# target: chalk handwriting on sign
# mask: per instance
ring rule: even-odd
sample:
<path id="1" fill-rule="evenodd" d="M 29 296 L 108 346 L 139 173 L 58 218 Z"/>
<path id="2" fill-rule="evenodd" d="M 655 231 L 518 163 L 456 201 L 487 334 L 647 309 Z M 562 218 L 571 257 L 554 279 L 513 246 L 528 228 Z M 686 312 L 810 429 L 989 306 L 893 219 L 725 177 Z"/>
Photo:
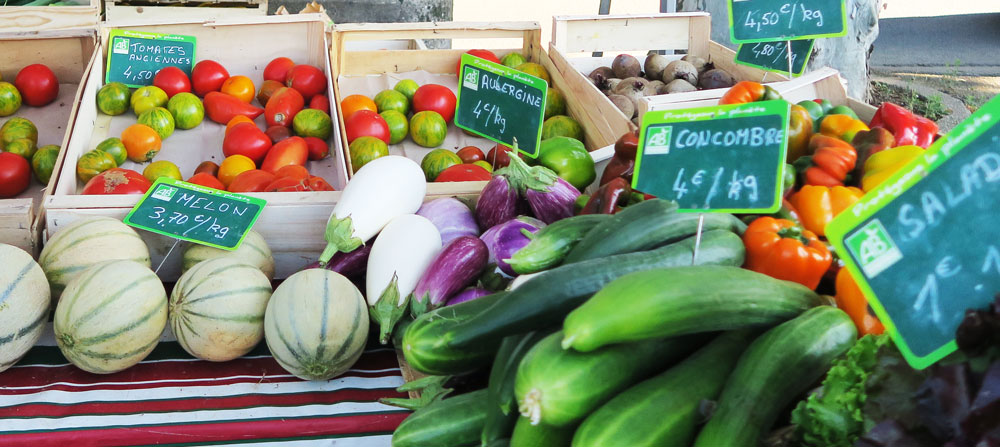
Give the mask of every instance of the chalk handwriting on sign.
<path id="1" fill-rule="evenodd" d="M 787 143 L 786 129 L 790 104 L 780 100 L 682 110 L 647 112 L 643 118 L 633 184 L 634 189 L 668 199 L 676 200 L 683 211 L 752 212 L 773 212 L 780 207 L 781 180 Z"/>
<path id="2" fill-rule="evenodd" d="M 468 54 L 463 54 L 461 67 L 462 81 L 459 85 L 455 121 L 456 126 L 502 144 L 513 146 L 516 139 L 518 149 L 532 157 L 536 157 L 540 144 L 547 89 L 547 84 L 544 80 Z"/>
<path id="3" fill-rule="evenodd" d="M 801 75 L 804 71 L 812 50 L 815 41 L 811 39 L 800 40 L 768 42 L 760 42 L 745 44 L 740 44 L 735 61 L 740 64 L 757 67 L 769 71 L 785 73 L 789 73 L 789 64 L 788 45 L 790 41 L 792 50 L 791 59 L 791 73 Z"/>
<path id="4" fill-rule="evenodd" d="M 940 139 L 920 157 L 835 219 L 827 227 L 828 236 L 908 362 L 916 368 L 926 368 L 955 350 L 955 333 L 967 309 L 985 307 L 1000 290 L 1000 226 L 996 225 L 1000 188 L 1000 98 L 995 98 L 946 136 Z"/>
<path id="5" fill-rule="evenodd" d="M 151 86 L 154 75 L 161 69 L 170 66 L 178 67 L 189 75 L 194 64 L 196 39 L 192 36 L 187 36 L 136 32 L 128 30 L 112 29 L 109 35 L 110 44 L 105 82 L 121 82 L 131 87 Z"/>
<path id="6" fill-rule="evenodd" d="M 732 42 L 741 43 L 842 36 L 847 34 L 845 0 L 728 0 L 728 9 Z"/>
<path id="7" fill-rule="evenodd" d="M 228 250 L 235 250 L 258 218 L 266 203 L 263 199 L 239 195 L 161 177 L 126 217 L 125 223 L 138 228 L 179 239 Z"/>

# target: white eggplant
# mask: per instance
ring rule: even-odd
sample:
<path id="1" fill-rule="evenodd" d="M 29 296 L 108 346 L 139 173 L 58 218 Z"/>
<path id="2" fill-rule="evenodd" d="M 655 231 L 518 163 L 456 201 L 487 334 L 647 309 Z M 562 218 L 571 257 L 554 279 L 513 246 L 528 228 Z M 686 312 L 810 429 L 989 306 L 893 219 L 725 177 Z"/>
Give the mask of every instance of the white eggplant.
<path id="1" fill-rule="evenodd" d="M 340 201 L 336 204 L 328 222 L 325 232 L 325 238 L 327 245 L 319 259 L 321 267 L 325 265 L 336 252 L 352 252 L 380 232 L 392 219 L 402 215 L 413 214 L 421 207 L 426 191 L 426 183 L 424 173 L 417 163 L 405 157 L 399 156 L 385 156 L 369 162 L 357 172 L 344 189 Z"/>
<path id="2" fill-rule="evenodd" d="M 438 228 L 429 220 L 419 215 L 409 214 L 395 217 L 384 227 L 375 240 L 368 260 L 366 282 L 366 298 L 369 305 L 371 318 L 380 326 L 380 339 L 383 344 L 387 343 L 396 323 L 408 310 L 409 298 L 417 283 L 442 248 L 441 237 Z"/>

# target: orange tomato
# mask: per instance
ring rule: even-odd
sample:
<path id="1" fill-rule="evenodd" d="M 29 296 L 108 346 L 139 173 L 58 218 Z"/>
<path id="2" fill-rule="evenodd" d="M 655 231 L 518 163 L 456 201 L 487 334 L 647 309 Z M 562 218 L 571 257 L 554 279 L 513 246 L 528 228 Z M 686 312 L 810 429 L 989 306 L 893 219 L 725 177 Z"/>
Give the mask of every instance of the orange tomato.
<path id="1" fill-rule="evenodd" d="M 221 190 L 225 190 L 225 186 L 214 176 L 206 172 L 202 172 L 194 175 L 187 180 L 187 182 L 207 187 Z"/>
<path id="2" fill-rule="evenodd" d="M 241 101 L 249 104 L 254 98 L 256 92 L 256 88 L 251 79 L 245 76 L 239 75 L 228 78 L 222 85 L 221 92 L 237 98 Z"/>
<path id="3" fill-rule="evenodd" d="M 227 188 L 238 175 L 243 172 L 256 169 L 256 166 L 253 160 L 243 155 L 233 155 L 224 159 L 219 169 L 218 178 Z"/>
<path id="4" fill-rule="evenodd" d="M 253 123 L 255 122 L 246 116 L 242 115 L 236 115 L 227 123 L 226 128 L 225 135 L 228 135 L 231 129 L 237 125 L 244 122 L 249 123 Z"/>
<path id="5" fill-rule="evenodd" d="M 261 169 L 268 172 L 273 173 L 282 167 L 290 165 L 294 165 L 303 166 L 308 158 L 308 150 L 304 139 L 296 136 L 284 140 L 272 146 L 266 155 L 261 165 Z"/>
<path id="6" fill-rule="evenodd" d="M 304 166 L 294 165 L 287 165 L 280 168 L 275 171 L 275 179 L 288 178 L 293 178 L 299 180 L 309 179 L 310 175 L 308 171 Z"/>
<path id="7" fill-rule="evenodd" d="M 228 191 L 240 193 L 245 192 L 261 192 L 266 187 L 274 181 L 275 177 L 273 173 L 255 169 L 242 172 L 236 176 L 228 186 Z"/>
<path id="8" fill-rule="evenodd" d="M 155 130 L 148 126 L 141 124 L 134 124 L 126 128 L 122 133 L 120 137 L 126 149 L 127 155 L 130 160 L 140 163 L 152 160 L 160 150 L 162 143 L 159 135 Z"/>
<path id="9" fill-rule="evenodd" d="M 369 110 L 378 114 L 376 103 L 370 98 L 359 94 L 355 94 L 344 98 L 341 103 L 341 109 L 345 120 L 349 119 L 354 113 L 360 110 Z"/>

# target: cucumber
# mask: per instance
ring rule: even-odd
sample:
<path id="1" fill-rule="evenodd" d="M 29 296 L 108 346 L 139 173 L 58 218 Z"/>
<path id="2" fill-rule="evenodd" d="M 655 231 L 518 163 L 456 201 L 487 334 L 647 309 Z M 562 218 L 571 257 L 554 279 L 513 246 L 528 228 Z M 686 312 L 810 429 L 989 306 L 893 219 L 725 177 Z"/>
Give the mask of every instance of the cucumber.
<path id="1" fill-rule="evenodd" d="M 405 419 L 393 433 L 391 447 L 417 447 L 473 445 L 478 441 L 486 415 L 485 407 L 481 404 L 486 397 L 487 389 L 483 389 L 438 401 L 416 411 Z"/>
<path id="2" fill-rule="evenodd" d="M 533 234 L 525 232 L 531 240 L 528 244 L 513 254 L 506 262 L 519 274 L 526 274 L 542 271 L 558 264 L 575 245 L 592 229 L 599 224 L 613 218 L 613 216 L 605 214 L 595 214 L 591 215 L 579 215 L 557 221 L 545 227 Z"/>
<path id="3" fill-rule="evenodd" d="M 490 340 L 498 340 L 505 336 L 560 324 L 567 314 L 604 286 L 619 277 L 634 272 L 681 265 L 690 265 L 696 238 L 692 237 L 685 240 L 647 252 L 630 253 L 561 266 L 538 274 L 513 291 L 504 299 L 481 314 L 457 323 L 445 335 L 448 345 L 457 348 L 465 346 L 477 346 Z M 745 251 L 742 239 L 729 231 L 716 230 L 703 233 L 697 264 L 714 264 L 736 266 L 742 265 Z"/>
<path id="4" fill-rule="evenodd" d="M 646 250 L 682 239 L 696 233 L 700 217 L 704 218 L 702 232 L 717 229 L 727 230 L 740 234 L 745 230 L 746 225 L 731 214 L 717 213 L 701 214 L 676 212 L 676 203 L 660 199 L 652 199 L 628 207 L 608 220 L 594 227 L 566 256 L 563 263 L 568 264 L 624 253 Z"/>
<path id="5" fill-rule="evenodd" d="M 846 352 L 856 340 L 856 328 L 846 313 L 832 306 L 822 306 L 810 310 L 797 317 L 770 330 L 754 341 L 740 359 L 727 382 L 718 403 L 718 407 L 696 439 L 694 447 L 739 446 L 756 446 L 776 421 L 781 411 L 827 372 L 833 360 Z"/>
<path id="6" fill-rule="evenodd" d="M 501 439 L 495 440 L 484 446 L 485 447 L 509 447 L 510 440 L 506 438 L 505 439 Z"/>
<path id="7" fill-rule="evenodd" d="M 519 417 L 517 421 L 512 435 L 510 439 L 509 447 L 570 447 L 575 427 L 573 426 L 566 428 L 553 427 L 543 424 L 532 425 L 529 419 L 525 417 Z"/>
<path id="8" fill-rule="evenodd" d="M 514 388 L 517 369 L 523 358 L 533 346 L 552 331 L 534 331 L 528 333 L 509 336 L 503 339 L 494 361 L 488 381 L 487 408 L 487 416 L 481 438 L 483 447 L 496 439 L 509 438 L 517 418 L 516 403 Z"/>
<path id="9" fill-rule="evenodd" d="M 724 333 L 681 363 L 654 377 L 635 385 L 620 393 L 588 416 L 574 434 L 572 447 L 688 447 L 696 434 L 696 427 L 701 417 L 699 409 L 703 400 L 713 400 L 717 398 L 739 357 L 759 332 L 752 330 L 741 330 Z"/>
<path id="10" fill-rule="evenodd" d="M 448 346 L 444 336 L 457 322 L 474 317 L 501 300 L 506 296 L 505 291 L 455 305 L 439 308 L 421 315 L 408 326 L 403 336 L 401 349 L 407 362 L 416 370 L 432 375 L 458 374 L 479 368 L 489 363 L 495 354 L 500 341 L 480 343 L 474 346 L 459 348 Z"/>
<path id="11" fill-rule="evenodd" d="M 562 334 L 557 332 L 538 342 L 527 354 L 518 368 L 515 386 L 515 391 L 521 415 L 528 417 L 533 424 L 540 423 L 556 427 L 565 427 L 576 425 L 595 409 L 624 389 L 658 371 L 693 351 L 700 345 L 700 337 L 682 337 L 664 340 L 660 339 L 620 344 L 585 353 L 562 349 L 560 345 Z"/>
<path id="12" fill-rule="evenodd" d="M 795 317 L 808 309 L 822 304 L 823 300 L 810 289 L 797 283 L 775 279 L 766 275 L 737 267 L 719 266 L 685 266 L 632 273 L 613 281 L 566 317 L 563 327 L 564 332 L 563 347 L 585 352 L 610 344 L 694 333 L 773 325 Z"/>

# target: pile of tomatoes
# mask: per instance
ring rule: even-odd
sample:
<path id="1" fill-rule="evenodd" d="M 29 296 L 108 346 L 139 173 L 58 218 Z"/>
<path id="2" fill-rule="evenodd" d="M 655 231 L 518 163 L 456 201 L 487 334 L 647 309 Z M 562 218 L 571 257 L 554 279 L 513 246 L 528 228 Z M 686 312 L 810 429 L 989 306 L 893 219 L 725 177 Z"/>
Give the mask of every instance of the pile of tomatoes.
<path id="1" fill-rule="evenodd" d="M 18 196 L 29 187 L 33 170 L 39 182 L 47 183 L 53 169 L 59 150 L 58 146 L 49 146 L 38 148 L 38 129 L 28 120 L 17 116 L 5 121 L 0 129 L 0 198 L 9 198 Z M 8 117 L 18 112 L 23 104 L 34 107 L 42 107 L 52 103 L 59 95 L 59 82 L 53 71 L 43 64 L 33 64 L 22 68 L 17 74 L 12 83 L 3 81 L 0 75 L 0 117 Z"/>

